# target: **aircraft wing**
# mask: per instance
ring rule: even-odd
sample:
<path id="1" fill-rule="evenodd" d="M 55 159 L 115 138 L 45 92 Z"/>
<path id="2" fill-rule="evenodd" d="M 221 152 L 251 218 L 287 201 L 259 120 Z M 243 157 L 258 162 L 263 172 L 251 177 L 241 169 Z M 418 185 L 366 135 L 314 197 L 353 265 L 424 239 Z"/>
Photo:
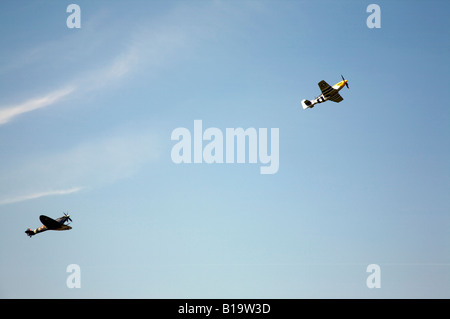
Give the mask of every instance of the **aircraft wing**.
<path id="1" fill-rule="evenodd" d="M 337 92 L 328 99 L 337 103 L 341 102 L 343 99 L 341 95 Z"/>
<path id="2" fill-rule="evenodd" d="M 72 229 L 72 227 L 67 225 L 60 225 L 58 229 L 54 229 L 57 230 L 68 230 Z"/>
<path id="3" fill-rule="evenodd" d="M 61 224 L 53 219 L 44 215 L 41 215 L 39 218 L 43 225 L 45 225 L 48 229 L 53 230 L 57 229 L 61 227 Z"/>
<path id="4" fill-rule="evenodd" d="M 333 95 L 335 94 L 333 93 L 337 93 L 337 91 L 331 87 L 328 83 L 323 80 L 318 83 L 319 87 L 322 92 L 322 94 L 326 97 Z"/>

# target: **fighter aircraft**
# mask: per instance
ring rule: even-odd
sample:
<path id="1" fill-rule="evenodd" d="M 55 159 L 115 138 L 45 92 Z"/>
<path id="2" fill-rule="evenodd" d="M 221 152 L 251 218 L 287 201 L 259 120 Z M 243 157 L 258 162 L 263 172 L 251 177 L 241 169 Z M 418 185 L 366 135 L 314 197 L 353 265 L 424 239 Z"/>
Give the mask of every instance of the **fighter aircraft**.
<path id="1" fill-rule="evenodd" d="M 328 83 L 323 80 L 318 83 L 319 87 L 323 93 L 312 101 L 304 99 L 301 102 L 303 109 L 313 108 L 315 104 L 321 103 L 330 100 L 337 103 L 341 102 L 343 99 L 339 92 L 345 85 L 349 89 L 348 83 L 341 74 L 342 80 L 331 87 Z"/>
<path id="2" fill-rule="evenodd" d="M 33 230 L 29 228 L 24 232 L 31 238 L 34 235 L 43 232 L 47 230 L 69 230 L 73 228 L 70 226 L 68 226 L 70 220 L 71 223 L 72 221 L 69 214 L 64 213 L 64 216 L 60 217 L 55 220 L 51 218 L 44 215 L 41 215 L 39 218 L 43 225 Z"/>

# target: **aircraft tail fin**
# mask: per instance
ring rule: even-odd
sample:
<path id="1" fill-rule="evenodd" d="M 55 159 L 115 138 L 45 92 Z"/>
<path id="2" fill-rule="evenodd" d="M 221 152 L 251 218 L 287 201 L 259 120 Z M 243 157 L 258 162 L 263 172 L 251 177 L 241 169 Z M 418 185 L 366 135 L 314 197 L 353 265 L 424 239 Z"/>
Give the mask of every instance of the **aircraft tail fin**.
<path id="1" fill-rule="evenodd" d="M 31 238 L 34 234 L 35 236 L 35 232 L 30 228 L 29 228 L 24 232 Z"/>
<path id="2" fill-rule="evenodd" d="M 311 108 L 315 105 L 310 101 L 305 99 L 301 101 L 301 102 L 303 109 Z"/>

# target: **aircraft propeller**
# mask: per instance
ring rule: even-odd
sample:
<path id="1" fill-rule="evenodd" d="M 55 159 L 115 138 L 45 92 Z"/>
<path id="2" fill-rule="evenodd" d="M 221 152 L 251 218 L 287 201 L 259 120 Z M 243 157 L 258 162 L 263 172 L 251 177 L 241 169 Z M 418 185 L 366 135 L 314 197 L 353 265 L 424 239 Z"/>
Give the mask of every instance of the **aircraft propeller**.
<path id="1" fill-rule="evenodd" d="M 349 89 L 348 83 L 346 82 L 344 82 L 347 88 Z M 342 80 L 345 81 L 345 80 L 342 74 L 341 73 Z"/>
<path id="2" fill-rule="evenodd" d="M 69 217 L 71 216 L 66 213 L 64 213 L 64 216 L 68 218 L 67 219 L 71 222 L 72 222 L 71 218 Z"/>

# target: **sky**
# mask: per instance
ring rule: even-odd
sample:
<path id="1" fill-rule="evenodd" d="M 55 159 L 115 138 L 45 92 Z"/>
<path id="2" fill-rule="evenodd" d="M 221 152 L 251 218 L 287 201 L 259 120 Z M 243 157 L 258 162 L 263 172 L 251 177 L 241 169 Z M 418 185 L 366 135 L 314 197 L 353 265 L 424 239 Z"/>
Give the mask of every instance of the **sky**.
<path id="1" fill-rule="evenodd" d="M 437 298 L 450 298 L 450 136 L 448 91 L 450 22 L 448 1 L 192 1 L 1 1 L 0 5 L 0 218 L 0 298 Z M 278 170 L 272 174 L 261 174 L 262 158 L 251 164 L 248 153 L 244 163 L 176 163 L 170 154 L 179 141 L 172 139 L 173 130 L 183 128 L 191 134 L 194 157 L 195 128 L 195 120 L 201 120 L 203 132 L 210 128 L 223 133 L 223 153 L 227 129 L 278 129 Z M 318 96 L 321 79 L 334 86 L 344 75 L 350 87 L 339 92 L 344 99 L 340 104 L 329 101 L 303 111 L 300 101 Z M 23 231 L 40 227 L 39 215 L 58 218 L 68 212 L 73 220 L 70 231 L 47 231 L 29 239 Z M 69 28 L 67 7 L 73 2 L 80 7 L 80 28 Z M 368 28 L 369 4 L 379 5 L 380 28 Z M 70 265 L 78 265 L 78 288 L 67 284 L 73 274 Z M 368 265 L 378 265 L 378 272 L 368 271 Z M 204 138 L 203 147 L 212 142 Z"/>

